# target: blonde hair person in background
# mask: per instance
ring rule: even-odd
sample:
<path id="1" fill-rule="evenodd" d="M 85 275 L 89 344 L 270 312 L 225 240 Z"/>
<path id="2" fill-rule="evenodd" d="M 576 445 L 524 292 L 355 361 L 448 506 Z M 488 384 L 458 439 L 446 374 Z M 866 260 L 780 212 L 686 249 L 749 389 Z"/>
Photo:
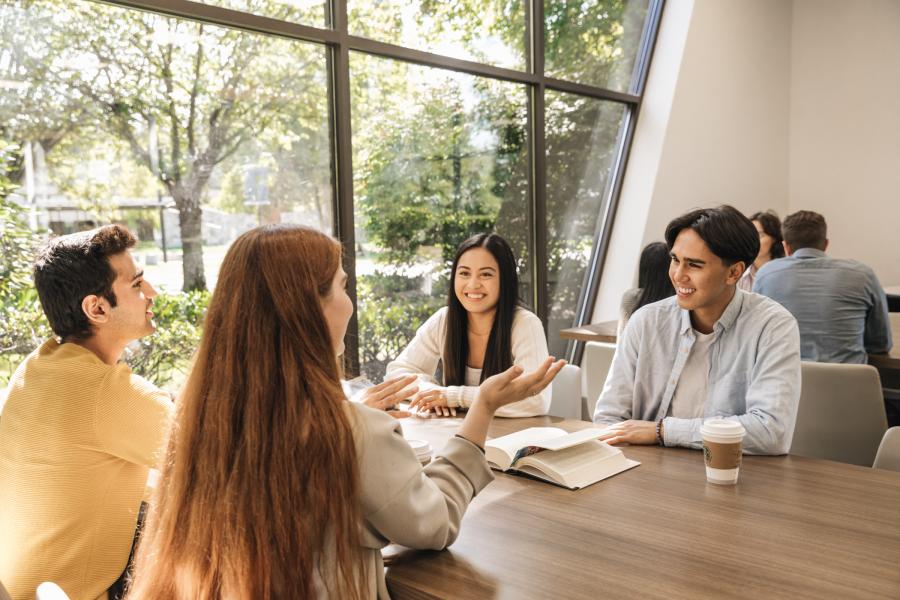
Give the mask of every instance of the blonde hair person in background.
<path id="1" fill-rule="evenodd" d="M 273 598 L 388 598 L 380 549 L 392 541 L 413 548 L 441 549 L 454 541 L 468 503 L 492 478 L 481 450 L 491 418 L 498 408 L 546 388 L 563 364 L 548 360 L 527 376 L 515 367 L 485 381 L 458 433 L 424 470 L 403 437 L 399 421 L 384 412 L 347 400 L 342 390 L 338 359 L 353 306 L 346 292 L 340 244 L 323 233 L 296 225 L 271 225 L 249 231 L 235 241 L 225 256 L 208 310 L 203 338 L 180 401 L 160 480 L 137 555 L 134 581 L 128 598 L 192 600 L 198 598 L 265 600 Z"/>
<path id="2" fill-rule="evenodd" d="M 152 300 L 157 295 L 128 251 L 137 241 L 124 227 L 113 225 L 52 239 L 39 253 L 34 268 L 34 279 L 44 312 L 57 339 L 48 340 L 26 358 L 11 379 L 0 419 L 0 578 L 14 600 L 31 600 L 39 583 L 53 580 L 75 599 L 116 598 L 123 592 L 125 571 L 132 548 L 149 471 L 158 462 L 173 408 L 169 395 L 135 374 L 120 359 L 127 344 L 154 332 Z"/>

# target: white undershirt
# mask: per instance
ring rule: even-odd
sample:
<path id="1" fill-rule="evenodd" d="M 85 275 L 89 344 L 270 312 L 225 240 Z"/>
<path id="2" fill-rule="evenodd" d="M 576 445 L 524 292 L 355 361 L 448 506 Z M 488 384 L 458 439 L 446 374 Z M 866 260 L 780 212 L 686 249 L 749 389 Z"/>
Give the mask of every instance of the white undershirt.
<path id="1" fill-rule="evenodd" d="M 711 346 L 715 339 L 715 333 L 705 334 L 693 330 L 696 339 L 689 354 L 676 387 L 667 416 L 689 419 L 702 417 L 708 394 L 708 379 L 710 367 L 709 355 Z"/>
<path id="2" fill-rule="evenodd" d="M 479 386 L 482 372 L 482 369 L 477 369 L 466 366 L 465 370 L 464 383 L 467 386 Z"/>

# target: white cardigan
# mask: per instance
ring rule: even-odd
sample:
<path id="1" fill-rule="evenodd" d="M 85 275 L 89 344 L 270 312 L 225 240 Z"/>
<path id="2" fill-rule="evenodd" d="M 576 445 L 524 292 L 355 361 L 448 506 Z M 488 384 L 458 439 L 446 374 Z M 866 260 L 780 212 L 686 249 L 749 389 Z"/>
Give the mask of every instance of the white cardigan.
<path id="1" fill-rule="evenodd" d="M 473 403 L 478 393 L 478 386 L 440 386 L 435 379 L 435 374 L 442 355 L 446 333 L 446 318 L 447 308 L 443 307 L 428 319 L 417 331 L 414 338 L 397 358 L 387 365 L 386 378 L 400 375 L 415 374 L 420 376 L 419 389 L 441 388 L 445 390 L 449 405 L 467 407 Z M 518 308 L 514 316 L 511 337 L 511 349 L 513 364 L 522 367 L 526 373 L 533 371 L 549 355 L 542 323 L 537 316 L 525 309 Z M 551 385 L 539 394 L 505 406 L 498 410 L 496 415 L 503 417 L 527 417 L 547 414 L 551 403 Z"/>

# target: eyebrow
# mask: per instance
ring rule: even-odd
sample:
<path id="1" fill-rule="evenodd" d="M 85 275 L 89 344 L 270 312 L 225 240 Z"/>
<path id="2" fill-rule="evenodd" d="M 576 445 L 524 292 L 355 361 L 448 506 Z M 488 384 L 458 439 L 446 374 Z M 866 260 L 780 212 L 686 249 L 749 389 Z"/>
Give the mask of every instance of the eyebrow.
<path id="1" fill-rule="evenodd" d="M 705 265 L 707 261 L 700 259 L 687 257 L 683 257 L 680 259 L 674 252 L 669 255 L 675 259 L 682 260 L 687 262 Z"/>
<path id="2" fill-rule="evenodd" d="M 132 277 L 131 281 L 133 281 L 139 278 L 143 277 L 144 273 L 145 272 L 141 269 Z"/>

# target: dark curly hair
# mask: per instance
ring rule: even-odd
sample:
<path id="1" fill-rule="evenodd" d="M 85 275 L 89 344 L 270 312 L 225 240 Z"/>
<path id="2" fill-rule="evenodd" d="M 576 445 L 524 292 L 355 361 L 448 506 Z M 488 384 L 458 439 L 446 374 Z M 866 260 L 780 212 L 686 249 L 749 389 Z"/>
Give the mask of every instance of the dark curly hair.
<path id="1" fill-rule="evenodd" d="M 34 264 L 33 276 L 42 307 L 53 331 L 61 340 L 87 340 L 92 334 L 90 324 L 82 308 L 82 301 L 86 296 L 95 295 L 105 298 L 112 306 L 116 306 L 117 301 L 112 288 L 116 273 L 109 263 L 109 258 L 127 250 L 136 244 L 136 239 L 123 225 L 109 225 L 93 230 L 60 236 L 49 240 L 39 251 Z"/>

